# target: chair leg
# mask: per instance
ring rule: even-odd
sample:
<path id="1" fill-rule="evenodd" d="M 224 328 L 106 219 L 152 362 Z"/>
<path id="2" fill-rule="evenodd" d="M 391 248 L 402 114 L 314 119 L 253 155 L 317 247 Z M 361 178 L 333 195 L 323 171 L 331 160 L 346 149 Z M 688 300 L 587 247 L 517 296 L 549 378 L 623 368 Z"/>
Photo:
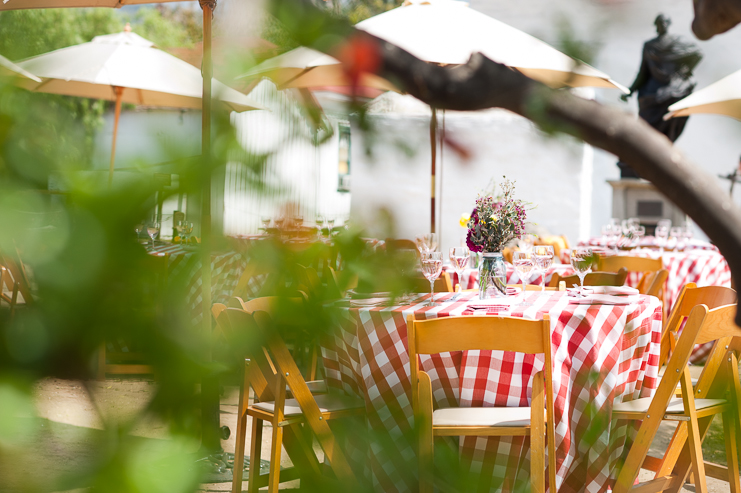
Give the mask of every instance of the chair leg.
<path id="1" fill-rule="evenodd" d="M 737 444 L 737 431 L 734 411 L 727 411 L 722 414 L 725 436 L 726 458 L 728 464 L 729 486 L 731 493 L 741 493 L 741 485 L 739 477 L 738 455 Z"/>
<path id="2" fill-rule="evenodd" d="M 531 406 L 530 450 L 530 465 L 531 493 L 545 493 L 545 425 L 545 408 L 543 375 L 539 372 L 533 380 Z M 549 426 L 553 424 L 548 423 Z"/>
<path id="3" fill-rule="evenodd" d="M 702 441 L 699 432 L 699 425 L 695 415 L 692 417 L 688 424 L 689 426 L 688 434 L 690 455 L 692 462 L 692 470 L 696 493 L 707 493 L 706 478 L 705 474 L 704 461 L 701 449 Z"/>
<path id="4" fill-rule="evenodd" d="M 260 419 L 252 417 L 252 428 L 250 454 L 249 483 L 248 481 L 248 493 L 257 493 L 259 489 L 258 483 L 258 479 L 260 475 L 261 451 L 262 439 L 263 421 Z"/>
<path id="5" fill-rule="evenodd" d="M 270 467 L 268 489 L 268 493 L 278 493 L 280 478 L 280 461 L 282 445 L 283 431 L 283 427 L 273 424 L 272 441 L 271 448 Z"/>
<path id="6" fill-rule="evenodd" d="M 245 394 L 249 395 L 249 386 L 246 390 L 244 386 L 240 391 L 238 410 L 237 430 L 233 471 L 233 478 L 232 493 L 241 493 L 242 489 L 244 459 L 244 455 L 246 436 L 247 416 L 246 412 L 247 404 Z"/>

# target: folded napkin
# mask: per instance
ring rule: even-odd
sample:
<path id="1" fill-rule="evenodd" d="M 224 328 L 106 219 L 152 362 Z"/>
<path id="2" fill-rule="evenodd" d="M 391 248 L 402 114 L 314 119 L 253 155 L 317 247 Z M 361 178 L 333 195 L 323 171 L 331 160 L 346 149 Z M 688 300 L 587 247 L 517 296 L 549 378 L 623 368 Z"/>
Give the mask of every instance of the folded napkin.
<path id="1" fill-rule="evenodd" d="M 495 298 L 484 300 L 479 300 L 477 296 L 466 304 L 468 308 L 473 310 L 484 309 L 488 310 L 493 309 L 509 309 L 514 304 L 519 301 L 519 297 L 511 296 L 501 298 Z"/>
<path id="2" fill-rule="evenodd" d="M 351 289 L 347 293 L 352 299 L 357 300 L 380 298 L 388 299 L 392 296 L 390 292 L 358 292 Z"/>
<path id="3" fill-rule="evenodd" d="M 585 286 L 583 289 L 585 295 L 594 294 L 620 296 L 631 296 L 639 294 L 639 290 L 635 288 L 627 286 Z M 567 289 L 568 294 L 571 296 L 576 296 L 580 289 L 576 288 Z"/>
<path id="4" fill-rule="evenodd" d="M 615 296 L 604 294 L 589 294 L 582 297 L 569 297 L 569 304 L 594 304 L 617 305 L 624 305 L 638 302 L 640 298 L 638 295 L 630 296 Z"/>
<path id="5" fill-rule="evenodd" d="M 374 298 L 354 299 L 350 301 L 350 306 L 363 308 L 364 307 L 371 307 L 386 306 L 390 304 L 392 298 L 386 297 L 372 297 Z"/>

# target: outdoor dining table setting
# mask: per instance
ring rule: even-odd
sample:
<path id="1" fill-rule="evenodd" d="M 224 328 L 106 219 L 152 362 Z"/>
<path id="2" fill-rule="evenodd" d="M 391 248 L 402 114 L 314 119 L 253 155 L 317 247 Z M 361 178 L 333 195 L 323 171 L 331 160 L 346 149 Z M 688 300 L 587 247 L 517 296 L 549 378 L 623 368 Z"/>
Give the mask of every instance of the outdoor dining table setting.
<path id="1" fill-rule="evenodd" d="M 601 491 L 608 482 L 621 448 L 630 436 L 626 429 L 610 429 L 611 405 L 623 399 L 650 396 L 658 383 L 658 359 L 662 320 L 661 304 L 657 298 L 630 293 L 626 296 L 573 292 L 517 290 L 514 296 L 482 302 L 474 291 L 437 295 L 438 306 L 429 306 L 429 294 L 405 305 L 371 306 L 346 301 L 337 308 L 337 331 L 321 345 L 328 385 L 366 398 L 369 425 L 374 431 L 386 433 L 394 443 L 393 449 L 370 446 L 367 459 L 375 484 L 384 491 L 414 491 L 415 485 L 405 483 L 404 471 L 413 448 L 407 437 L 413 428 L 410 394 L 409 365 L 406 319 L 410 314 L 419 319 L 487 314 L 538 319 L 548 314 L 551 321 L 556 425 L 557 473 L 560 491 L 595 491 Z M 421 365 L 431 376 L 435 403 L 438 407 L 495 405 L 527 406 L 532 377 L 544 363 L 532 355 L 515 358 L 511 352 L 468 351 L 421 357 Z M 461 451 L 474 472 L 485 466 L 490 473 L 481 475 L 491 480 L 492 475 L 513 474 L 527 477 L 528 449 L 521 438 L 468 438 L 460 440 Z M 597 414 L 605 419 L 595 421 Z"/>

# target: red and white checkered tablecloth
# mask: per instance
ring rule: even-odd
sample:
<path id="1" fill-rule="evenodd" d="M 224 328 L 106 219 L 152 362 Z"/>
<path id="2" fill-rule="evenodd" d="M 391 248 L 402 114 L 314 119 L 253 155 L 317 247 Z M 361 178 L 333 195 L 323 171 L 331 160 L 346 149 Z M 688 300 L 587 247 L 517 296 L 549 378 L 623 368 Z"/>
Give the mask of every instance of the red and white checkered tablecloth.
<path id="1" fill-rule="evenodd" d="M 478 281 L 479 277 L 479 270 L 468 268 L 463 270 L 461 275 L 462 281 L 460 284 L 462 289 L 478 289 L 479 285 Z M 547 286 L 556 271 L 563 276 L 569 276 L 576 273 L 570 265 L 554 264 L 546 271 L 545 280 Z M 509 262 L 505 262 L 507 270 L 507 284 L 521 284 L 521 280 L 513 265 Z M 542 278 L 541 274 L 539 273 L 533 273 L 527 281 L 528 284 L 540 285 Z M 456 271 L 450 266 L 443 267 L 450 274 L 453 287 L 459 282 Z"/>
<path id="2" fill-rule="evenodd" d="M 683 286 L 690 282 L 696 283 L 698 287 L 709 286 L 718 286 L 731 287 L 731 274 L 730 269 L 725 259 L 713 245 L 707 244 L 714 248 L 688 250 L 680 252 L 674 251 L 665 251 L 662 255 L 659 251 L 642 249 L 629 251 L 631 255 L 654 258 L 661 256 L 664 266 L 668 271 L 668 277 L 664 287 L 667 312 L 671 311 Z M 713 343 L 696 346 L 691 357 L 691 363 L 701 363 L 709 356 Z M 640 273 L 630 273 L 625 284 L 636 286 L 640 279 Z M 624 255 L 629 253 L 620 253 Z"/>
<path id="3" fill-rule="evenodd" d="M 718 248 L 713 244 L 703 240 L 693 238 L 689 240 L 689 246 L 694 250 L 707 250 L 718 251 Z M 608 247 L 608 240 L 601 238 L 592 238 L 588 240 L 579 242 L 579 246 L 595 246 Z M 659 244 L 657 240 L 654 236 L 643 236 L 640 241 L 640 247 L 654 247 L 658 248 Z M 676 242 L 674 239 L 669 239 L 666 246 L 671 249 L 675 248 Z"/>
<path id="4" fill-rule="evenodd" d="M 562 492 L 602 492 L 607 490 L 625 445 L 634 435 L 635 429 L 624 422 L 610 425 L 612 402 L 652 395 L 658 384 L 658 364 L 662 317 L 660 302 L 655 297 L 641 296 L 639 302 L 622 306 L 569 304 L 566 292 L 527 292 L 527 300 L 533 306 L 513 306 L 511 315 L 534 319 L 549 313 L 551 319 L 555 402 L 558 489 Z M 410 440 L 413 431 L 407 339 L 406 318 L 411 313 L 420 318 L 464 315 L 473 293 L 436 295 L 443 301 L 457 295 L 457 300 L 429 308 L 423 304 L 380 308 L 336 308 L 337 329 L 323 343 L 323 356 L 329 385 L 365 397 L 369 423 L 375 435 L 385 439 L 371 444 L 366 462 L 376 489 L 384 492 L 417 490 L 414 448 Z M 431 376 L 436 407 L 483 405 L 529 406 L 532 378 L 543 366 L 543 361 L 532 355 L 484 351 L 421 356 L 421 366 Z M 520 438 L 473 438 L 460 441 L 464 461 L 485 483 L 513 473 L 517 465 L 516 489 L 528 480 L 529 456 L 527 442 Z"/>

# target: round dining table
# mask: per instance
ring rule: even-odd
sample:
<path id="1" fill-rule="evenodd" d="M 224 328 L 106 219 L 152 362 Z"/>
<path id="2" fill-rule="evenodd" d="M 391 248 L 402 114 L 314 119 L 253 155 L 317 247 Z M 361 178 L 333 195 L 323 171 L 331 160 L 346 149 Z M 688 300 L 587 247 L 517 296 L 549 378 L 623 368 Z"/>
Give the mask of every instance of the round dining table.
<path id="1" fill-rule="evenodd" d="M 417 491 L 414 445 L 410 439 L 414 434 L 406 319 L 411 314 L 420 319 L 478 314 L 505 315 L 535 319 L 550 315 L 552 345 L 558 492 L 604 492 L 610 487 L 621 457 L 635 434 L 635 428 L 626 422 L 611 423 L 612 403 L 652 395 L 658 385 L 658 365 L 662 318 L 661 304 L 656 297 L 638 295 L 625 304 L 576 304 L 567 291 L 527 291 L 509 307 L 475 311 L 469 306 L 475 296 L 473 292 L 436 294 L 437 306 L 427 306 L 429 295 L 421 296 L 411 304 L 403 305 L 346 300 L 336 303 L 332 312 L 334 323 L 322 342 L 322 355 L 329 386 L 365 398 L 372 446 L 359 452 L 377 492 Z M 421 366 L 431 377 L 436 408 L 460 406 L 529 406 L 532 378 L 544 365 L 540 357 L 497 351 L 467 351 L 419 357 Z M 519 437 L 467 437 L 459 440 L 461 463 L 481 480 L 478 490 L 490 488 L 506 476 L 516 487 L 527 484 L 529 477 L 529 441 Z"/>

